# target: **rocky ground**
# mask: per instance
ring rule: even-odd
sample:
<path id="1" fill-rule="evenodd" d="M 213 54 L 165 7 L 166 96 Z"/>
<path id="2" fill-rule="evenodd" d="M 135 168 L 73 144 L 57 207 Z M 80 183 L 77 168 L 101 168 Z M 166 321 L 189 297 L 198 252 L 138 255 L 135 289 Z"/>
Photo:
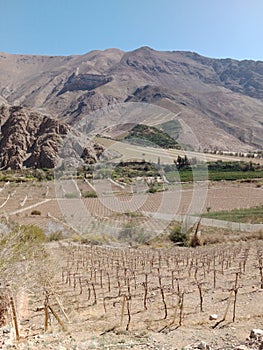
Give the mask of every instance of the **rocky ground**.
<path id="1" fill-rule="evenodd" d="M 185 342 L 186 346 L 177 346 L 185 336 L 183 329 L 171 335 L 163 335 L 151 333 L 143 335 L 139 333 L 135 334 L 124 332 L 120 334 L 116 333 L 109 334 L 98 337 L 90 336 L 85 339 L 78 339 L 78 334 L 73 335 L 61 333 L 34 334 L 33 330 L 26 329 L 30 333 L 19 341 L 12 340 L 12 330 L 10 326 L 5 326 L 0 329 L 0 334 L 1 338 L 0 349 L 40 350 L 44 349 L 57 350 L 64 350 L 72 349 L 76 350 L 99 349 L 127 349 L 144 350 L 148 349 L 153 350 L 177 350 L 181 349 L 188 350 L 192 350 L 196 349 L 205 350 L 259 350 L 263 350 L 263 330 L 259 329 L 252 329 L 248 335 L 242 340 L 237 340 L 233 334 L 233 327 L 227 327 L 225 331 L 211 332 L 210 339 L 205 341 L 196 335 L 193 329 L 192 333 L 187 335 Z M 208 338 L 204 334 L 204 339 Z"/>

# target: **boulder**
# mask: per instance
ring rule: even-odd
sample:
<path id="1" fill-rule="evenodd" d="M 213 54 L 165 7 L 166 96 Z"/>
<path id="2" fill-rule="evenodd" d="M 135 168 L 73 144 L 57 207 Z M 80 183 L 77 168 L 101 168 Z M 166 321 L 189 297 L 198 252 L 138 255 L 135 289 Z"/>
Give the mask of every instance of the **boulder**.
<path id="1" fill-rule="evenodd" d="M 250 333 L 250 338 L 256 338 L 263 337 L 263 330 L 259 329 L 252 329 Z"/>
<path id="2" fill-rule="evenodd" d="M 218 319 L 218 315 L 216 314 L 212 314 L 209 316 L 209 320 L 217 320 Z"/>

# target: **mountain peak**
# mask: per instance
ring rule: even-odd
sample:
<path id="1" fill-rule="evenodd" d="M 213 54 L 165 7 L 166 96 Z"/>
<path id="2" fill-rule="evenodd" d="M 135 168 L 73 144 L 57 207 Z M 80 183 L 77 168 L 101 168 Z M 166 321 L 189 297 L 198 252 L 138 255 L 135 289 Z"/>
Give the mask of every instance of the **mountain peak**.
<path id="1" fill-rule="evenodd" d="M 45 111 L 63 122 L 74 124 L 76 120 L 87 118 L 93 129 L 104 127 L 110 123 L 106 115 L 102 116 L 95 111 L 129 101 L 154 104 L 166 109 L 173 119 L 180 117 L 196 134 L 203 148 L 231 150 L 244 150 L 263 147 L 262 133 L 263 87 L 263 62 L 207 58 L 194 52 L 176 51 L 156 51 L 146 45 L 130 52 L 125 52 L 115 48 L 110 48 L 103 51 L 96 50 L 83 55 L 65 56 L 41 56 L 2 54 L 0 69 L 0 102 L 32 108 L 38 111 Z M 180 141 L 184 144 L 190 142 L 182 130 Z"/>

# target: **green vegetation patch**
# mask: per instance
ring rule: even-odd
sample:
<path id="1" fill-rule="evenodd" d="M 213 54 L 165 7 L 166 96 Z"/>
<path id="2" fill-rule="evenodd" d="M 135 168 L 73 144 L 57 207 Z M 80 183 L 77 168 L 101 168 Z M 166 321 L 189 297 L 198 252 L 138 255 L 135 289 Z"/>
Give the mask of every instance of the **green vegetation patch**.
<path id="1" fill-rule="evenodd" d="M 227 211 L 211 212 L 203 214 L 203 217 L 221 220 L 236 222 L 245 223 L 262 224 L 263 222 L 263 206 L 257 206 L 259 207 L 255 207 L 243 209 L 238 209 Z"/>
<path id="2" fill-rule="evenodd" d="M 121 178 L 132 178 L 146 176 L 150 176 L 154 177 L 160 175 L 158 170 L 155 166 L 148 162 L 144 161 L 131 161 L 125 162 L 121 161 L 115 168 L 113 172 L 112 173 L 112 178 L 116 179 Z"/>
<path id="3" fill-rule="evenodd" d="M 82 197 L 85 198 L 96 198 L 98 197 L 96 192 L 94 191 L 83 191 L 82 193 Z"/>
<path id="4" fill-rule="evenodd" d="M 171 148 L 176 149 L 180 149 L 180 147 L 173 137 L 172 137 L 167 133 L 157 128 L 141 124 L 138 124 L 130 130 L 128 135 L 124 138 L 127 140 L 131 140 L 135 142 L 137 144 L 148 145 L 154 147 L 154 146 L 164 148 L 166 149 Z"/>
<path id="5" fill-rule="evenodd" d="M 179 181 L 183 182 L 202 181 L 206 180 L 217 181 L 225 180 L 229 181 L 242 180 L 247 180 L 259 178 L 263 178 L 263 168 L 259 164 L 255 164 L 251 162 L 224 162 L 222 161 L 210 162 L 206 164 L 194 164 L 193 163 L 191 167 L 189 162 L 185 162 L 185 164 L 179 163 L 178 164 L 178 160 L 175 164 L 169 165 L 164 166 L 164 169 L 166 177 L 169 182 L 175 182 Z"/>

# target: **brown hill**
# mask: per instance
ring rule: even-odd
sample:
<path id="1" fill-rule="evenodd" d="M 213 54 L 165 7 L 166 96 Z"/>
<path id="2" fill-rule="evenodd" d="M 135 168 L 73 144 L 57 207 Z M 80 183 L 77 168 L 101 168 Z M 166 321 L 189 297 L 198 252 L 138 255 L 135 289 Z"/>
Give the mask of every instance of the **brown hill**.
<path id="1" fill-rule="evenodd" d="M 72 125 L 84 119 L 89 123 L 88 132 L 118 123 L 134 122 L 132 114 L 109 118 L 107 113 L 95 113 L 106 107 L 115 108 L 119 103 L 138 102 L 154 104 L 166 109 L 170 114 L 171 119 L 179 120 L 183 128 L 178 141 L 182 144 L 191 144 L 187 129 L 191 128 L 203 148 L 239 151 L 254 149 L 262 149 L 263 143 L 262 133 L 263 117 L 263 62 L 247 61 L 240 61 L 229 59 L 211 59 L 189 52 L 157 52 L 145 46 L 134 51 L 126 53 L 116 49 L 110 49 L 103 51 L 95 51 L 79 56 L 58 57 L 0 54 L 0 102 L 7 102 L 11 105 L 20 105 L 53 115 L 62 121 Z"/>

